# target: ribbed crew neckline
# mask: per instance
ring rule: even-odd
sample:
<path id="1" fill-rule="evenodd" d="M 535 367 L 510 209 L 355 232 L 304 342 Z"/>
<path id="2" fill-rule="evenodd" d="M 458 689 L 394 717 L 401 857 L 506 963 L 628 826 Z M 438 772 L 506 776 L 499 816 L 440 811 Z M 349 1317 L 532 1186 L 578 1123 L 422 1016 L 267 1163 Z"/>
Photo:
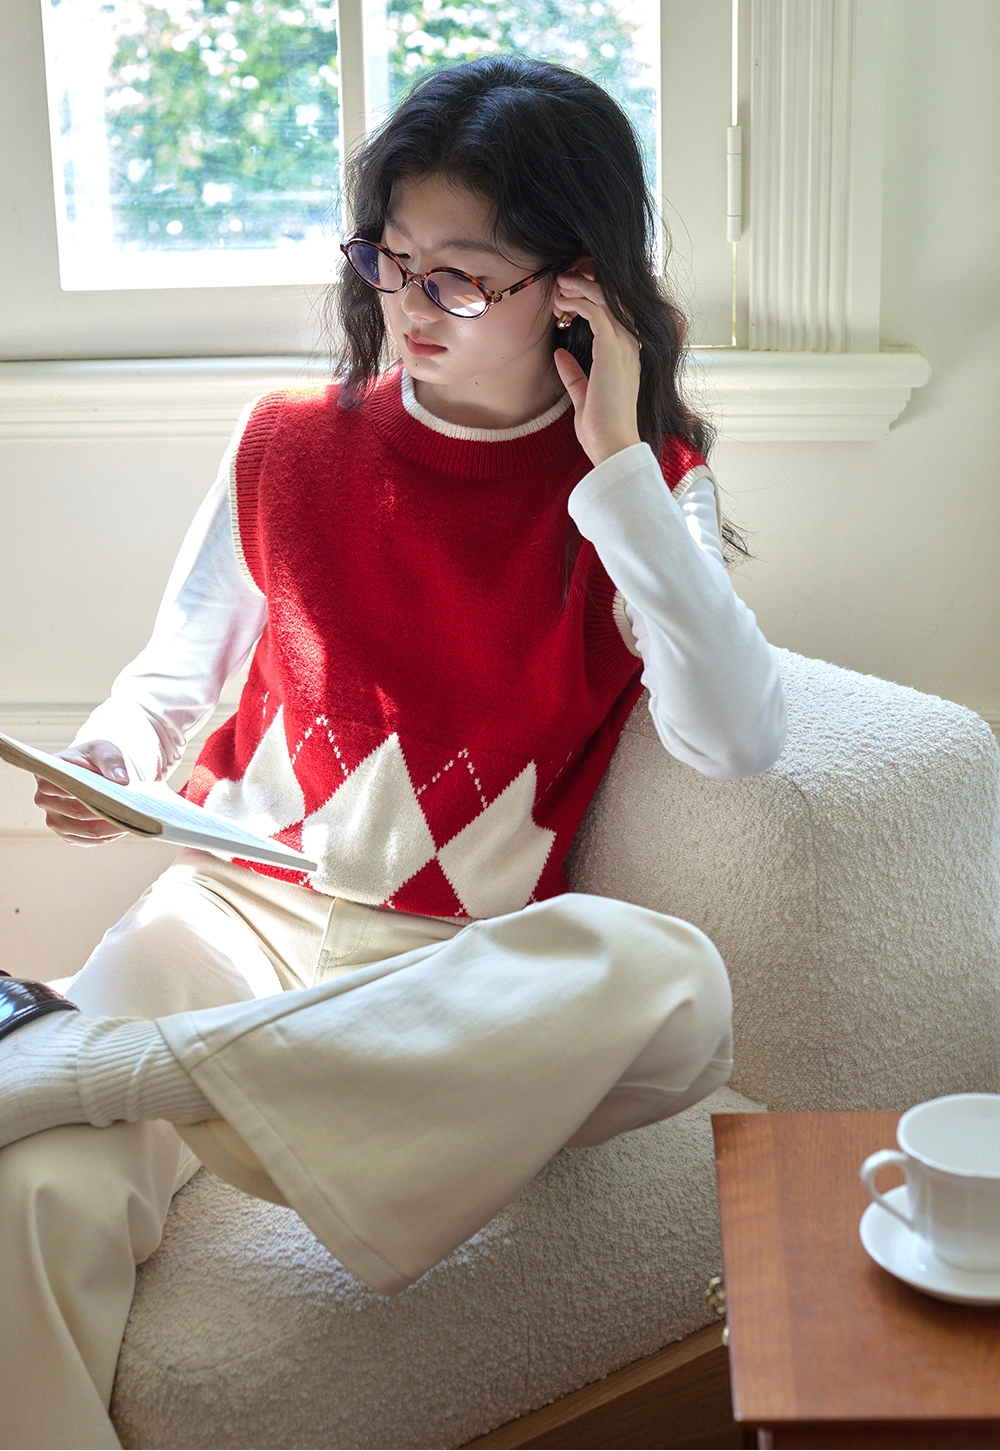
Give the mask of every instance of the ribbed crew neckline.
<path id="1" fill-rule="evenodd" d="M 478 428 L 456 424 L 439 418 L 424 407 L 416 398 L 413 380 L 405 368 L 401 367 L 401 396 L 403 404 L 409 414 L 419 422 L 439 433 L 455 438 L 476 442 L 498 443 L 510 441 L 543 429 L 563 414 L 570 406 L 571 401 L 567 393 L 543 414 L 520 425 L 502 429 Z"/>
<path id="2" fill-rule="evenodd" d="M 395 450 L 416 462 L 447 473 L 475 477 L 495 477 L 565 461 L 581 450 L 575 435 L 571 402 L 568 393 L 539 417 L 509 429 L 487 429 L 462 426 L 438 418 L 417 402 L 411 378 L 401 363 L 383 375 L 365 401 L 364 408 L 381 435 Z"/>

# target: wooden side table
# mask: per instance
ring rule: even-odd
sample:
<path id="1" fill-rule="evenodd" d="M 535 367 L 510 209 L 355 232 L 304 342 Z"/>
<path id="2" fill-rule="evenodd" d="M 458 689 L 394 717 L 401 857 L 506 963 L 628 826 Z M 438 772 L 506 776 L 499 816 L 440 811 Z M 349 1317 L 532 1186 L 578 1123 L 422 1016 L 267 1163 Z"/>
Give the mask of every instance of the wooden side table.
<path id="1" fill-rule="evenodd" d="M 860 1243 L 858 1225 L 869 1198 L 859 1178 L 860 1163 L 875 1149 L 894 1146 L 898 1113 L 856 1113 L 713 1115 L 720 1206 L 733 1407 L 747 1447 L 1000 1447 L 1000 1308 L 969 1307 L 935 1300 L 900 1282 L 872 1262 Z"/>

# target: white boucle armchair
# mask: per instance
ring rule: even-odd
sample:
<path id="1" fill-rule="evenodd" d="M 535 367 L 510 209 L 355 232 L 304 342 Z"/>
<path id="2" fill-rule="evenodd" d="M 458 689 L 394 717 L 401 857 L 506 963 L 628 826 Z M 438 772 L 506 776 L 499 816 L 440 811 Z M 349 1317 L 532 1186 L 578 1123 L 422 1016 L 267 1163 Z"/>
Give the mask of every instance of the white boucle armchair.
<path id="1" fill-rule="evenodd" d="M 482 1436 L 484 1446 L 696 1446 L 697 1415 L 650 1377 L 668 1367 L 678 1378 L 694 1353 L 660 1348 L 710 1335 L 704 1284 L 720 1267 L 710 1124 L 711 1112 L 904 1107 L 925 1097 L 961 1090 L 1000 1090 L 1000 752 L 986 724 L 965 707 L 781 650 L 790 721 L 788 747 L 771 771 L 741 782 L 708 780 L 666 754 L 640 699 L 574 847 L 570 875 L 574 888 L 630 900 L 693 921 L 716 941 L 732 977 L 737 1061 L 731 1085 L 694 1109 L 596 1148 L 563 1151 L 490 1225 L 397 1298 L 375 1295 L 330 1258 L 292 1211 L 247 1197 L 202 1171 L 176 1196 L 160 1249 L 141 1267 L 114 1388 L 112 1415 L 126 1447 L 460 1447 Z M 644 1383 L 660 1387 L 638 1418 L 636 1407 Z M 607 1412 L 623 1406 L 619 1439 Z M 604 1400 L 600 1439 L 592 1415 Z M 606 1376 L 603 1391 L 577 1390 Z"/>

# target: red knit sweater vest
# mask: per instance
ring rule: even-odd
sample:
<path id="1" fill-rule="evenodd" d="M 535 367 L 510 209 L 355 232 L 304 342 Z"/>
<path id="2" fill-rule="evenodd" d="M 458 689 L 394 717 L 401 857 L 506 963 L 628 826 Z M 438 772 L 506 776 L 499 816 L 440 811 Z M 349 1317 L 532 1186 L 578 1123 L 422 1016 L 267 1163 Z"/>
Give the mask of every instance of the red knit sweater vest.
<path id="1" fill-rule="evenodd" d="M 546 426 L 511 440 L 482 442 L 451 437 L 417 420 L 404 407 L 398 366 L 354 410 L 338 407 L 338 388 L 265 396 L 252 411 L 234 460 L 233 507 L 238 549 L 250 578 L 267 599 L 268 617 L 235 715 L 207 740 L 184 792 L 188 798 L 265 835 L 302 849 L 321 865 L 312 877 L 249 863 L 255 870 L 368 904 L 434 916 L 488 918 L 565 891 L 564 858 L 641 689 L 641 664 L 616 623 L 616 588 L 586 539 L 573 552 L 567 496 L 592 466 L 575 438 L 572 408 Z M 688 444 L 672 437 L 660 457 L 666 481 L 673 488 L 703 460 Z"/>

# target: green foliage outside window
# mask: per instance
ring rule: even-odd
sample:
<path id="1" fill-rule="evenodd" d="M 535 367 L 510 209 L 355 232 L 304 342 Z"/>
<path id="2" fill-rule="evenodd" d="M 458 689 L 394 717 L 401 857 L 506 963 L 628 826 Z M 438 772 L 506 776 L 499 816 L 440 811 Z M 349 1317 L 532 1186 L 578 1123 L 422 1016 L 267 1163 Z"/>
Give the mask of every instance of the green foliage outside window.
<path id="1" fill-rule="evenodd" d="M 270 246 L 283 236 L 295 241 L 333 222 L 331 195 L 338 196 L 339 139 L 336 6 L 305 0 L 288 8 L 274 0 L 130 0 L 113 5 L 119 38 L 112 66 L 108 99 L 114 211 L 120 241 L 149 247 Z"/>
<path id="2" fill-rule="evenodd" d="M 113 219 L 119 245 L 162 249 L 272 247 L 337 233 L 340 227 L 337 6 L 321 0 L 108 0 L 100 6 L 114 26 L 115 44 L 107 97 Z M 483 0 L 449 5 L 442 0 L 387 0 L 389 104 L 395 104 L 415 78 L 427 71 L 489 53 L 512 52 L 569 65 L 605 85 L 625 105 L 643 140 L 650 182 L 654 163 L 654 95 L 633 52 L 632 27 L 604 0 Z"/>
<path id="3" fill-rule="evenodd" d="M 388 24 L 393 39 L 389 52 L 389 103 L 396 104 L 416 77 L 434 69 L 497 52 L 509 52 L 570 67 L 601 84 L 622 104 L 639 132 L 646 159 L 648 182 L 655 182 L 655 92 L 644 82 L 645 68 L 633 47 L 634 26 L 621 18 L 612 0 L 482 0 L 478 3 L 448 4 L 441 0 L 387 0 Z"/>

